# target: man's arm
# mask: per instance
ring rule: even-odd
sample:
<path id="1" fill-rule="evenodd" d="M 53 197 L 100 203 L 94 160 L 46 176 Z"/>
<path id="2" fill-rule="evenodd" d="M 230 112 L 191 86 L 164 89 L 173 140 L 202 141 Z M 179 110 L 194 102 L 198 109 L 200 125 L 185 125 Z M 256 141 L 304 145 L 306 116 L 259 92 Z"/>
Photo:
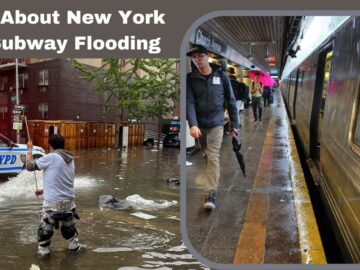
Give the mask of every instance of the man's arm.
<path id="1" fill-rule="evenodd" d="M 261 83 L 260 88 L 259 90 L 261 94 L 262 96 L 263 94 L 264 89 L 263 91 L 264 87 Z"/>
<path id="2" fill-rule="evenodd" d="M 195 138 L 199 138 L 201 136 L 201 132 L 198 126 L 195 108 L 195 99 L 193 94 L 193 90 L 191 85 L 191 81 L 190 74 L 188 74 L 187 77 L 187 82 L 186 101 L 187 99 L 186 105 L 187 119 L 189 124 L 190 130 L 190 135 Z"/>
<path id="3" fill-rule="evenodd" d="M 35 161 L 32 157 L 32 152 L 33 144 L 31 140 L 29 140 L 27 144 L 27 148 L 26 163 L 26 169 L 29 171 L 39 170 Z"/>

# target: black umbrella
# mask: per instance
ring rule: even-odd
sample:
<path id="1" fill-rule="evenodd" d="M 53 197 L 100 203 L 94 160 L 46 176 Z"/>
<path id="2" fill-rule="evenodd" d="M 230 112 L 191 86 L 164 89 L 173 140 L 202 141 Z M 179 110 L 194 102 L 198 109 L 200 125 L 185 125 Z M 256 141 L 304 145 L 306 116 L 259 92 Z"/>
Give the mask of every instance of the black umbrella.
<path id="1" fill-rule="evenodd" d="M 246 177 L 245 170 L 245 163 L 244 158 L 241 152 L 240 153 L 241 145 L 238 141 L 236 137 L 234 137 L 232 138 L 233 150 L 235 153 L 239 164 L 244 176 Z"/>

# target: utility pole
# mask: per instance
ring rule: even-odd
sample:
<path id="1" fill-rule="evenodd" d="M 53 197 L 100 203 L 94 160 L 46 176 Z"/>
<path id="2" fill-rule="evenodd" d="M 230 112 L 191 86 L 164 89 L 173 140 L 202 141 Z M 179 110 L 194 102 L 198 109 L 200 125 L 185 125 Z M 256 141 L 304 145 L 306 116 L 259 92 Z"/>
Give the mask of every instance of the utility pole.
<path id="1" fill-rule="evenodd" d="M 20 102 L 19 99 L 19 88 L 18 71 L 18 58 L 16 58 L 15 61 L 16 77 L 15 75 L 16 79 L 15 77 L 16 83 L 16 107 L 19 107 Z M 16 142 L 19 143 L 20 143 L 20 131 L 18 128 L 16 131 Z"/>

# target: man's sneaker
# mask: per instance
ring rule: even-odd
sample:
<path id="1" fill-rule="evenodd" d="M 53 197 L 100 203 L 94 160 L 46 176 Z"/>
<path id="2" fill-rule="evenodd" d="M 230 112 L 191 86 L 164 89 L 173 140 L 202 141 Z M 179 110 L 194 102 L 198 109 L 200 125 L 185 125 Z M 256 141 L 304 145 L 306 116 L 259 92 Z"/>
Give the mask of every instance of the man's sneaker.
<path id="1" fill-rule="evenodd" d="M 73 238 L 73 239 L 69 241 L 69 250 L 73 252 L 79 252 L 81 249 L 81 245 L 79 243 L 79 239 L 77 237 Z"/>
<path id="2" fill-rule="evenodd" d="M 44 247 L 38 246 L 37 254 L 40 256 L 45 256 L 49 254 L 50 254 L 50 248 L 48 247 Z"/>
<path id="3" fill-rule="evenodd" d="M 79 244 L 80 245 L 75 248 L 71 249 L 68 249 L 72 252 L 77 253 L 81 251 L 82 250 L 82 246 Z"/>
<path id="4" fill-rule="evenodd" d="M 209 209 L 210 210 L 215 209 L 215 196 L 216 194 L 214 190 L 210 190 L 207 195 L 205 199 L 204 207 L 205 209 Z"/>

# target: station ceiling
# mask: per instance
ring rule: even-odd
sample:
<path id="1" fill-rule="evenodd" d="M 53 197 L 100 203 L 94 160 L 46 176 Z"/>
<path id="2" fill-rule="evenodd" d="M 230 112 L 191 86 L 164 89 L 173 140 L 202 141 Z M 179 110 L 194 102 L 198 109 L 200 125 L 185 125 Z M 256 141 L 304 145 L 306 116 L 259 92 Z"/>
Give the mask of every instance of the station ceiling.
<path id="1" fill-rule="evenodd" d="M 271 67 L 267 61 L 265 60 L 266 56 L 275 56 L 275 66 L 281 74 L 287 50 L 290 48 L 292 43 L 299 33 L 300 24 L 302 17 L 300 16 L 223 16 L 217 17 L 207 21 L 199 27 L 201 28 L 224 42 L 233 49 L 245 57 L 254 56 L 252 62 L 265 71 L 270 71 Z"/>

